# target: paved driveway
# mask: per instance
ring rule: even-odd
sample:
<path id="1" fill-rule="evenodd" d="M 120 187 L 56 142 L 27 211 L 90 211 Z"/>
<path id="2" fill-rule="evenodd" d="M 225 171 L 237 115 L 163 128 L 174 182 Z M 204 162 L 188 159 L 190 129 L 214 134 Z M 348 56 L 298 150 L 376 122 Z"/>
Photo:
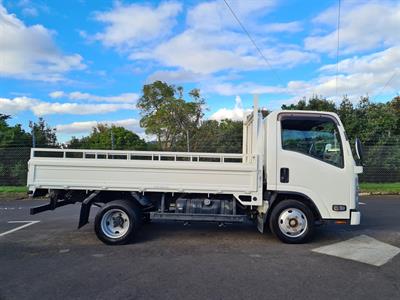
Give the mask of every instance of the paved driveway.
<path id="1" fill-rule="evenodd" d="M 96 239 L 92 223 L 77 231 L 79 205 L 69 206 L 34 216 L 29 216 L 29 207 L 41 204 L 41 200 L 13 201 L 0 201 L 0 299 L 57 299 L 61 298 L 80 299 L 240 299 L 292 299 L 296 298 L 319 299 L 331 298 L 352 299 L 370 298 L 389 299 L 400 299 L 400 254 L 388 259 L 379 267 L 370 264 L 315 252 L 314 249 L 350 240 L 346 248 L 357 251 L 361 248 L 352 242 L 352 238 L 367 237 L 368 241 L 376 241 L 379 245 L 400 248 L 400 197 L 382 197 L 365 197 L 361 198 L 362 225 L 357 227 L 331 225 L 318 228 L 315 238 L 311 243 L 300 245 L 287 245 L 278 241 L 269 233 L 262 235 L 251 225 L 232 225 L 222 228 L 212 224 L 194 224 L 187 226 L 177 223 L 167 223 L 155 222 L 144 226 L 132 244 L 124 246 L 106 246 Z M 378 256 L 383 256 L 385 251 L 378 251 Z M 41 221 L 35 223 L 14 221 Z"/>

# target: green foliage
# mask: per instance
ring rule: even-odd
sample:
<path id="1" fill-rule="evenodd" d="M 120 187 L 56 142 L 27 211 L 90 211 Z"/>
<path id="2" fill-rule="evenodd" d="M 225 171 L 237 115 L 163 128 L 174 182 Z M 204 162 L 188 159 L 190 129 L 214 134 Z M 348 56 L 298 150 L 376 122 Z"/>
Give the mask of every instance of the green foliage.
<path id="1" fill-rule="evenodd" d="M 32 130 L 32 132 L 35 136 L 35 147 L 39 148 L 42 147 L 56 147 L 58 146 L 57 142 L 56 129 L 49 126 L 42 117 L 40 117 L 37 122 L 32 122 L 30 123 L 30 127 Z"/>
<path id="2" fill-rule="evenodd" d="M 106 124 L 99 124 L 95 127 L 94 127 L 90 135 L 79 139 L 75 137 L 72 138 L 67 148 L 78 149 L 112 149 L 112 135 L 114 139 L 114 150 L 146 150 L 146 142 L 133 132 L 122 127 L 110 126 Z"/>
<path id="3" fill-rule="evenodd" d="M 27 165 L 30 155 L 30 148 L 32 145 L 32 135 L 24 130 L 20 124 L 11 126 L 6 122 L 11 118 L 8 115 L 0 114 L 0 184 L 7 184 L 18 185 L 26 183 Z M 30 124 L 32 131 L 35 134 L 37 147 L 57 147 L 57 142 L 55 129 L 51 128 L 42 118 L 39 118 L 38 122 Z"/>
<path id="4" fill-rule="evenodd" d="M 336 107 L 334 102 L 330 101 L 325 98 L 321 98 L 317 96 L 313 96 L 313 97 L 308 100 L 308 101 L 304 98 L 300 100 L 297 104 L 286 105 L 282 105 L 282 109 L 287 110 L 304 110 L 321 111 L 325 111 L 336 112 Z"/>
<path id="5" fill-rule="evenodd" d="M 191 136 L 198 127 L 204 114 L 203 109 L 205 103 L 198 89 L 194 89 L 189 92 L 190 101 L 183 100 L 183 88 L 174 86 L 160 81 L 155 81 L 154 83 L 143 86 L 143 95 L 139 100 L 137 105 L 141 112 L 142 117 L 140 121 L 141 126 L 145 128 L 147 134 L 155 135 L 160 149 L 165 150 L 175 150 L 180 149 L 184 145 L 188 146 L 187 143 L 188 136 Z"/>
<path id="6" fill-rule="evenodd" d="M 190 138 L 191 151 L 198 152 L 206 152 L 229 153 L 242 153 L 242 136 L 243 130 L 241 121 L 234 121 L 226 119 L 220 122 L 213 120 L 204 121 L 198 128 Z"/>
<path id="7" fill-rule="evenodd" d="M 31 135 L 23 130 L 20 124 L 11 127 L 7 122 L 11 116 L 0 114 L 0 184 L 25 184 L 26 176 L 27 162 L 29 158 L 29 148 L 31 144 Z"/>
<path id="8" fill-rule="evenodd" d="M 7 122 L 10 118 L 8 115 L 0 114 L 0 148 L 19 147 L 29 147 L 31 144 L 31 135 L 23 130 L 20 124 L 13 126 L 9 126 Z"/>

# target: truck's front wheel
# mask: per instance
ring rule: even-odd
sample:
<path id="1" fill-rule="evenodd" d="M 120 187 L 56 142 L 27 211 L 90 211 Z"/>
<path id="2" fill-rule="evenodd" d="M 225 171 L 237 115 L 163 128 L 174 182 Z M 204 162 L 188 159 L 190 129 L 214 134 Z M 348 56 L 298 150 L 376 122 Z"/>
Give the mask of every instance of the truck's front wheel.
<path id="1" fill-rule="evenodd" d="M 314 217 L 312 212 L 306 204 L 296 200 L 284 200 L 276 205 L 273 209 L 270 218 L 270 228 L 274 235 L 282 241 L 288 243 L 297 244 L 306 242 L 310 238 L 313 233 L 314 225 Z"/>
<path id="2" fill-rule="evenodd" d="M 116 200 L 110 202 L 103 206 L 96 216 L 95 221 L 95 231 L 98 238 L 105 243 L 111 245 L 118 245 L 125 244 L 130 241 L 133 235 L 139 226 L 140 216 L 140 211 L 132 204 L 123 200 Z"/>

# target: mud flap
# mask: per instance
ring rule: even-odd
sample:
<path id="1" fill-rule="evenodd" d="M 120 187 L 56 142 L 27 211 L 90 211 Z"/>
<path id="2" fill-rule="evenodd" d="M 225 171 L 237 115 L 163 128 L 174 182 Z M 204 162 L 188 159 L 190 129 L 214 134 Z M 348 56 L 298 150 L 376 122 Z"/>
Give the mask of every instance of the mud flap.
<path id="1" fill-rule="evenodd" d="M 263 213 L 257 215 L 257 228 L 260 233 L 263 233 L 264 231 L 266 219 L 267 215 Z"/>
<path id="2" fill-rule="evenodd" d="M 92 193 L 91 193 L 87 198 L 83 200 L 81 207 L 80 216 L 79 220 L 78 229 L 79 229 L 88 223 L 88 222 L 90 211 L 91 206 L 96 197 L 100 192 L 101 191 L 96 191 Z"/>

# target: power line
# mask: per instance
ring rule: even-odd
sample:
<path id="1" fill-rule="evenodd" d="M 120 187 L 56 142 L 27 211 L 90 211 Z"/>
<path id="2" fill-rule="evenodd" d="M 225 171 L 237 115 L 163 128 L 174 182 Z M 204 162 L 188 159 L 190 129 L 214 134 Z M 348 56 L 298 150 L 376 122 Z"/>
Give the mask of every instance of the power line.
<path id="1" fill-rule="evenodd" d="M 231 13 L 238 23 L 243 31 L 248 37 L 251 42 L 257 50 L 262 58 L 263 58 L 271 70 L 278 79 L 279 81 L 283 82 L 278 75 L 273 69 L 269 61 L 264 55 L 260 48 L 257 45 L 255 41 L 247 30 L 242 23 L 231 7 L 227 1 L 228 0 L 224 0 L 224 2 L 230 11 Z"/>
<path id="2" fill-rule="evenodd" d="M 399 70 L 395 70 L 392 75 L 381 89 L 377 94 L 376 93 L 375 100 L 377 99 L 377 98 L 386 88 L 394 78 L 398 71 Z"/>
<path id="3" fill-rule="evenodd" d="M 339 56 L 340 38 L 340 24 L 341 6 L 341 0 L 338 0 L 338 10 L 337 29 L 337 47 L 336 66 L 336 95 L 337 97 L 338 89 L 338 80 L 339 64 L 338 66 L 339 60 Z"/>

